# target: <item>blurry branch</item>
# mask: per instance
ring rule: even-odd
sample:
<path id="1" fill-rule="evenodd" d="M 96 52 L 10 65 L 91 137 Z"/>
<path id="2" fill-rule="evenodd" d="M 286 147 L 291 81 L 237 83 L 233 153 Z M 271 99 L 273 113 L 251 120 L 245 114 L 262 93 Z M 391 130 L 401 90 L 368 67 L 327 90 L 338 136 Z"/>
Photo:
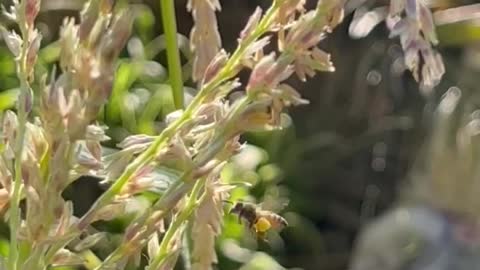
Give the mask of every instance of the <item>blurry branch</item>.
<path id="1" fill-rule="evenodd" d="M 471 5 L 461 6 L 459 7 L 451 8 L 444 10 L 437 11 L 433 14 L 433 18 L 437 26 L 465 21 L 474 20 L 480 19 L 480 4 L 473 4 Z"/>
<path id="2" fill-rule="evenodd" d="M 420 0 L 407 0 L 403 1 L 391 0 L 389 6 L 383 6 L 375 8 L 371 10 L 365 7 L 360 7 L 356 9 L 349 30 L 350 35 L 355 38 L 359 38 L 365 36 L 380 23 L 384 20 L 390 32 L 390 37 L 398 37 L 402 48 L 404 52 L 404 61 L 406 66 L 411 72 L 416 81 L 420 83 L 420 89 L 424 95 L 430 95 L 435 86 L 439 84 L 445 72 L 445 69 L 441 55 L 433 47 L 438 44 L 435 26 L 431 12 L 427 4 Z"/>
<path id="3" fill-rule="evenodd" d="M 306 162 L 302 164 L 302 168 L 307 171 L 310 170 L 321 170 L 330 168 L 339 161 L 351 156 L 358 151 L 366 147 L 370 146 L 387 132 L 398 130 L 405 130 L 410 128 L 412 124 L 411 119 L 404 117 L 385 117 L 373 127 L 353 139 L 346 139 L 337 134 L 329 134 L 321 133 L 306 139 L 300 146 L 304 155 L 324 148 L 331 154 L 327 155 L 321 160 L 314 160 L 310 162 Z"/>
<path id="4" fill-rule="evenodd" d="M 329 147 L 334 145 L 343 146 L 363 147 L 374 141 L 373 137 L 375 137 L 386 132 L 398 130 L 406 130 L 412 127 L 412 120 L 407 117 L 384 117 L 381 121 L 361 135 L 354 140 L 349 143 L 341 135 L 334 133 L 327 133 L 323 132 L 313 135 L 308 138 L 302 140 L 302 148 L 304 152 L 314 152 L 320 150 L 318 149 Z"/>
<path id="5" fill-rule="evenodd" d="M 41 12 L 53 11 L 60 10 L 81 10 L 84 5 L 85 5 L 86 1 L 87 0 L 43 0 L 41 6 Z"/>
<path id="6" fill-rule="evenodd" d="M 161 51 L 165 50 L 167 45 L 166 44 L 166 35 L 162 35 L 157 37 L 152 40 L 145 46 L 146 58 L 148 59 L 152 59 Z M 192 57 L 192 54 L 189 47 L 189 43 L 188 39 L 184 36 L 180 34 L 176 34 L 176 42 L 179 49 L 182 52 L 183 56 L 189 59 Z"/>

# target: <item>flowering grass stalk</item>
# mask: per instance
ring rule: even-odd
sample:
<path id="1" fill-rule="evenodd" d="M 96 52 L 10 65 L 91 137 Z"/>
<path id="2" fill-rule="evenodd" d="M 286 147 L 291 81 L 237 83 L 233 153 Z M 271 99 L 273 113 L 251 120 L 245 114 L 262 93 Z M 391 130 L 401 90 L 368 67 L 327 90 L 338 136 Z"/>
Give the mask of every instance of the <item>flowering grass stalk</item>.
<path id="1" fill-rule="evenodd" d="M 24 1 L 21 3 L 15 3 L 12 14 L 19 18 L 19 26 L 21 33 L 21 38 L 12 33 L 10 37 L 11 43 L 11 48 L 17 59 L 17 73 L 20 83 L 20 93 L 17 110 L 18 120 L 18 125 L 14 153 L 16 157 L 14 165 L 14 171 L 15 179 L 11 198 L 10 225 L 11 232 L 10 243 L 10 251 L 8 261 L 9 269 L 16 270 L 18 261 L 18 252 L 19 248 L 17 238 L 17 232 L 21 222 L 19 207 L 21 197 L 20 196 L 22 185 L 22 157 L 28 114 L 31 109 L 32 103 L 32 94 L 29 79 L 36 58 L 36 54 L 39 48 L 39 41 L 38 32 L 34 29 L 33 22 L 39 11 L 40 1 Z M 6 28 L 1 31 L 5 32 Z"/>
<path id="2" fill-rule="evenodd" d="M 165 146 L 167 140 L 171 138 L 179 130 L 192 120 L 193 112 L 200 106 L 202 101 L 206 97 L 217 87 L 223 82 L 231 78 L 235 75 L 235 66 L 237 66 L 247 47 L 253 43 L 257 38 L 266 32 L 273 23 L 271 19 L 279 7 L 278 1 L 275 2 L 278 3 L 273 5 L 250 37 L 241 44 L 226 63 L 224 68 L 209 82 L 202 87 L 200 91 L 183 113 L 182 116 L 168 127 L 160 134 L 156 137 L 154 142 L 139 156 L 128 166 L 122 174 L 115 182 L 97 201 L 94 206 L 90 209 L 88 213 L 83 216 L 78 224 L 78 232 L 80 232 L 85 226 L 91 222 L 95 212 L 113 200 L 114 196 L 119 193 L 136 171 L 154 159 L 159 149 Z"/>
<path id="3" fill-rule="evenodd" d="M 157 269 L 165 260 L 169 252 L 169 246 L 172 239 L 180 228 L 190 217 L 196 208 L 198 206 L 205 196 L 205 192 L 199 199 L 200 192 L 204 184 L 205 179 L 197 181 L 190 194 L 188 201 L 185 206 L 181 213 L 178 215 L 165 234 L 164 238 L 163 238 L 156 255 L 154 255 L 153 260 L 150 264 L 148 269 Z"/>

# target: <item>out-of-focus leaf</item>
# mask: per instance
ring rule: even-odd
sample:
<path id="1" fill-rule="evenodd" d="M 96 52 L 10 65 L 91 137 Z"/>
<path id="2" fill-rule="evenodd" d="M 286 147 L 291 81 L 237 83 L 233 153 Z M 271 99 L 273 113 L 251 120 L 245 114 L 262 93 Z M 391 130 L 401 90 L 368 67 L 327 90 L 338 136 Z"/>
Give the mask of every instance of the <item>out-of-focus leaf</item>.
<path id="1" fill-rule="evenodd" d="M 236 164 L 243 170 L 255 170 L 259 165 L 267 160 L 268 156 L 266 152 L 262 149 L 253 145 L 247 145 L 242 148 L 242 150 L 231 159 Z"/>
<path id="2" fill-rule="evenodd" d="M 143 82 L 148 82 L 152 83 L 159 82 L 165 82 L 168 78 L 167 74 L 167 70 L 160 63 L 153 61 L 139 61 L 138 63 L 137 61 L 139 72 L 140 70 L 139 79 Z"/>
<path id="3" fill-rule="evenodd" d="M 170 85 L 164 84 L 156 84 L 149 87 L 153 93 L 148 102 L 144 107 L 143 111 L 140 116 L 138 122 L 138 131 L 150 135 L 152 135 L 156 133 L 154 122 L 162 111 L 163 111 L 166 104 L 168 103 L 168 108 L 173 109 L 173 99 L 171 93 L 171 89 Z"/>
<path id="4" fill-rule="evenodd" d="M 136 131 L 137 124 L 135 112 L 137 110 L 135 109 L 139 107 L 139 100 L 137 96 L 131 93 L 124 94 L 121 113 L 121 117 L 123 125 L 123 126 L 127 128 L 130 132 L 135 133 Z"/>
<path id="5" fill-rule="evenodd" d="M 14 107 L 19 93 L 19 89 L 17 87 L 16 89 L 12 89 L 1 92 L 0 93 L 0 111 L 3 111 L 10 108 Z"/>
<path id="6" fill-rule="evenodd" d="M 151 59 L 153 58 L 162 51 L 165 50 L 166 46 L 166 41 L 164 35 L 160 35 L 147 44 L 145 48 L 146 56 L 147 59 Z M 180 34 L 177 34 L 177 43 L 178 47 L 181 52 L 187 59 L 191 59 L 192 55 L 192 53 L 189 46 L 189 42 L 188 38 Z"/>
<path id="7" fill-rule="evenodd" d="M 8 49 L 4 47 L 0 47 L 0 76 L 7 76 L 15 74 L 16 70 L 15 69 L 15 62 Z M 4 78 L 1 79 L 4 80 Z"/>
<path id="8" fill-rule="evenodd" d="M 286 269 L 283 267 L 270 256 L 267 254 L 262 252 L 258 252 L 254 254 L 250 261 L 241 267 L 240 270 L 262 270 L 266 269 L 273 270 L 281 270 Z"/>
<path id="9" fill-rule="evenodd" d="M 227 240 L 221 242 L 221 250 L 225 256 L 232 260 L 243 263 L 247 262 L 252 255 L 252 251 L 246 248 L 241 247 L 237 242 L 231 239 L 227 239 Z"/>
<path id="10" fill-rule="evenodd" d="M 142 41 L 137 37 L 132 37 L 129 41 L 127 45 L 127 49 L 129 54 L 132 58 L 140 59 L 144 59 L 145 55 L 144 47 Z"/>
<path id="11" fill-rule="evenodd" d="M 138 116 L 142 113 L 144 108 L 148 102 L 149 102 L 152 95 L 150 91 L 148 89 L 144 88 L 136 88 L 131 91 L 132 95 L 133 94 L 137 97 L 138 101 L 138 106 L 135 110 L 136 115 Z"/>
<path id="12" fill-rule="evenodd" d="M 250 131 L 245 134 L 245 138 L 251 143 L 257 145 L 261 145 L 271 158 L 277 157 L 284 154 L 287 149 L 282 146 L 291 145 L 292 141 L 295 136 L 294 127 L 292 119 L 286 114 L 282 114 L 281 117 L 280 125 L 276 126 L 264 126 L 255 130 Z"/>
<path id="13" fill-rule="evenodd" d="M 192 62 L 187 62 L 186 64 L 182 66 L 182 78 L 183 82 L 188 82 L 186 81 L 190 80 L 193 68 Z"/>
<path id="14" fill-rule="evenodd" d="M 171 94 L 170 86 L 168 84 L 168 92 L 164 84 L 153 84 L 151 83 L 165 81 L 167 77 L 165 68 L 158 63 L 153 61 L 138 60 L 129 63 L 123 62 L 118 69 L 111 97 L 110 102 L 106 107 L 107 120 L 111 123 L 118 123 L 121 118 L 124 126 L 131 132 L 137 132 L 137 121 L 136 117 L 139 115 L 139 121 L 140 130 L 144 130 L 150 134 L 155 132 L 153 120 L 157 117 L 160 112 L 170 112 L 173 108 L 173 101 Z M 145 98 L 146 91 L 135 90 L 131 93 L 128 92 L 133 84 L 138 78 L 155 95 Z"/>
<path id="15" fill-rule="evenodd" d="M 107 119 L 109 123 L 119 123 L 121 118 L 121 114 L 123 107 L 123 102 L 125 94 L 127 93 L 133 83 L 136 79 L 138 75 L 134 65 L 130 62 L 122 62 L 119 66 L 116 72 L 115 79 L 110 99 L 110 101 L 106 107 Z"/>
<path id="16" fill-rule="evenodd" d="M 261 177 L 263 181 L 273 181 L 279 178 L 282 174 L 282 169 L 277 166 L 279 165 L 273 164 L 267 164 L 259 168 L 258 172 Z"/>
<path id="17" fill-rule="evenodd" d="M 60 48 L 60 44 L 57 40 L 56 42 L 51 43 L 47 46 L 43 48 L 39 51 L 39 61 L 45 63 L 52 63 L 58 60 L 60 56 L 61 46 Z"/>
<path id="18" fill-rule="evenodd" d="M 112 139 L 111 144 L 108 145 L 110 146 L 114 146 L 115 144 L 115 142 L 120 142 L 126 138 L 127 136 L 131 135 L 129 131 L 125 128 L 119 125 L 110 125 L 110 126 L 106 133 Z"/>
<path id="19" fill-rule="evenodd" d="M 8 257 L 9 253 L 9 241 L 7 239 L 1 238 L 0 241 L 0 256 L 5 258 Z"/>
<path id="20" fill-rule="evenodd" d="M 459 23 L 444 25 L 439 26 L 436 28 L 440 46 L 461 46 L 475 42 L 480 41 L 480 26 L 472 23 L 464 22 L 463 23 Z"/>
<path id="21" fill-rule="evenodd" d="M 157 90 L 158 92 L 159 97 L 158 101 L 161 101 L 160 107 L 161 107 L 160 113 L 160 117 L 164 120 L 167 115 L 175 110 L 172 93 L 170 85 L 164 84 L 145 84 L 146 87 L 153 92 L 154 92 L 154 96 L 157 95 Z"/>
<path id="22" fill-rule="evenodd" d="M 136 17 L 134 23 L 135 30 L 138 34 L 141 40 L 145 43 L 153 37 L 154 32 L 155 20 L 155 16 L 152 10 L 146 5 L 138 4 L 140 5 L 135 5 L 136 11 Z"/>

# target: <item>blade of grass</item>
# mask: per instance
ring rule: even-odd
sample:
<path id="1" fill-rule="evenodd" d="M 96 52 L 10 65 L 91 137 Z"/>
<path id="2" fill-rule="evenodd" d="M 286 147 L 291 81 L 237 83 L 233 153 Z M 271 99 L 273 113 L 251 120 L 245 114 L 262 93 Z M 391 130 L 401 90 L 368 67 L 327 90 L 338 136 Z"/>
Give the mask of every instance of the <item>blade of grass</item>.
<path id="1" fill-rule="evenodd" d="M 169 82 L 171 85 L 173 93 L 174 102 L 176 109 L 183 109 L 184 105 L 183 80 L 182 79 L 182 68 L 180 60 L 179 51 L 177 43 L 177 29 L 176 24 L 174 0 L 160 0 L 162 20 L 166 41 L 167 56 L 169 76 Z"/>

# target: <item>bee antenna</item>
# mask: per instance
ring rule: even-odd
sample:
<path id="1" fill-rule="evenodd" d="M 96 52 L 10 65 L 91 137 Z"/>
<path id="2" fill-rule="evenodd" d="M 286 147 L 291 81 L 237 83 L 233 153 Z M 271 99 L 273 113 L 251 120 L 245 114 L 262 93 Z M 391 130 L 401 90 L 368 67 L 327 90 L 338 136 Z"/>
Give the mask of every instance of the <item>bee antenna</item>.
<path id="1" fill-rule="evenodd" d="M 221 200 L 225 203 L 228 203 L 233 205 L 235 204 L 231 201 L 227 200 Z"/>

